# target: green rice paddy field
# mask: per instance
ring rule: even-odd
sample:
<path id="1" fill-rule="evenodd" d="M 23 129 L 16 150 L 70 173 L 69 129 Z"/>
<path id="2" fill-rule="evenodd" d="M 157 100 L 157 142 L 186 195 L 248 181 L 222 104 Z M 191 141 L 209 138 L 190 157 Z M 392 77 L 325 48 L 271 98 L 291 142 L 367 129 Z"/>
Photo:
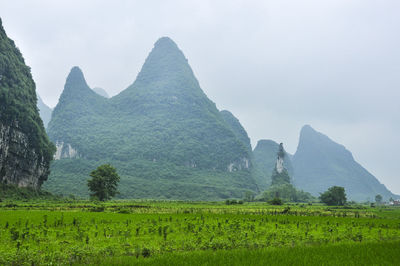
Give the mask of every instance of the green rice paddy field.
<path id="1" fill-rule="evenodd" d="M 337 207 L 302 205 L 271 206 L 265 203 L 247 203 L 235 205 L 226 205 L 222 202 L 184 202 L 114 201 L 101 204 L 87 201 L 55 202 L 0 202 L 0 265 L 52 265 L 57 264 L 136 265 L 396 265 L 400 265 L 400 209 L 385 207 L 372 208 L 360 205 L 341 208 Z"/>

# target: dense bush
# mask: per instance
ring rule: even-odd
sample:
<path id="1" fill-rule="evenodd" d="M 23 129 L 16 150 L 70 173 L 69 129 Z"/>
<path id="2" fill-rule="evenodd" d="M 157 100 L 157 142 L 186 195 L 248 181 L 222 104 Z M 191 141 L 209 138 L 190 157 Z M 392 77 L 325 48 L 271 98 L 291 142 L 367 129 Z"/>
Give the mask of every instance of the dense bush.
<path id="1" fill-rule="evenodd" d="M 282 205 L 283 203 L 283 201 L 279 198 L 276 197 L 272 199 L 267 202 L 271 204 L 274 205 Z"/>
<path id="2" fill-rule="evenodd" d="M 342 206 L 346 204 L 346 195 L 344 187 L 334 186 L 332 187 L 331 187 L 325 192 L 320 195 L 320 198 L 321 202 L 326 203 L 324 204 L 331 205 Z"/>

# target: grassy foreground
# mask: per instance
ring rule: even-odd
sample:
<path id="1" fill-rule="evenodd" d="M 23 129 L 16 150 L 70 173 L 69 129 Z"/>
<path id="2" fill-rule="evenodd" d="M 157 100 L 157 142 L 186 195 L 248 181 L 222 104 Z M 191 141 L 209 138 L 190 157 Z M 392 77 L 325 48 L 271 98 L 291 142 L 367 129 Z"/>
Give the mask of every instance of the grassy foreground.
<path id="1" fill-rule="evenodd" d="M 336 207 L 300 205 L 271 206 L 265 203 L 247 203 L 240 205 L 226 205 L 222 202 L 124 201 L 113 201 L 105 203 L 97 203 L 86 201 L 39 201 L 0 201 L 0 265 L 37 265 L 108 264 L 205 265 L 255 265 L 275 263 L 281 265 L 335 265 L 339 264 L 371 265 L 390 265 L 399 260 L 400 240 L 400 209 L 396 208 L 357 206 Z"/>
<path id="2" fill-rule="evenodd" d="M 249 250 L 245 249 L 235 250 L 201 251 L 178 253 L 169 253 L 149 258 L 121 257 L 105 258 L 90 261 L 90 264 L 103 265 L 186 265 L 190 266 L 201 265 L 283 265 L 397 265 L 400 261 L 400 240 L 395 242 L 379 243 L 347 244 L 338 245 L 316 246 L 285 248 L 280 248 Z"/>

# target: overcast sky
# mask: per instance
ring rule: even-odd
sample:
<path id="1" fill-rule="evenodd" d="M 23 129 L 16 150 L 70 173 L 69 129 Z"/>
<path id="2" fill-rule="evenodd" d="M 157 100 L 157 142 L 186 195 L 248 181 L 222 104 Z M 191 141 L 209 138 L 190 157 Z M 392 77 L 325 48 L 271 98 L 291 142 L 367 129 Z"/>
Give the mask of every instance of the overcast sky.
<path id="1" fill-rule="evenodd" d="M 400 194 L 400 164 L 399 160 L 400 138 L 400 0 L 276 0 L 272 1 L 230 0 L 225 1 L 211 0 L 108 1 L 70 0 L 66 1 L 0 0 L 0 16 L 6 31 L 20 49 L 32 71 L 40 95 L 47 104 L 54 108 L 62 91 L 66 77 L 71 67 L 77 65 L 81 67 L 90 87 L 102 87 L 111 95 L 116 95 L 132 83 L 156 40 L 163 36 L 170 36 L 184 52 L 204 91 L 219 109 L 228 109 L 239 119 L 251 138 L 254 147 L 259 139 L 271 139 L 283 143 L 289 152 L 294 153 L 297 147 L 299 131 L 304 124 L 308 124 L 350 150 L 357 161 L 373 174 L 393 192 Z"/>

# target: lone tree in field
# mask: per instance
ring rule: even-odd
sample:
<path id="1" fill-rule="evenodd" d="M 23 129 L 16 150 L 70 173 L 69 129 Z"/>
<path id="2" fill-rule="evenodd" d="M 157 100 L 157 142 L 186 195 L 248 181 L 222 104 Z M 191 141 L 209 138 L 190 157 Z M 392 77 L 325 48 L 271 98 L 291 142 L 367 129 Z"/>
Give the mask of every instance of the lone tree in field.
<path id="1" fill-rule="evenodd" d="M 342 187 L 336 186 L 332 186 L 334 187 L 331 187 L 325 192 L 321 194 L 319 198 L 320 198 L 321 202 L 322 202 L 328 205 L 335 206 L 342 206 L 346 203 L 347 199 L 346 198 L 345 189 Z"/>
<path id="2" fill-rule="evenodd" d="M 88 182 L 88 187 L 91 192 L 90 196 L 93 198 L 96 198 L 101 201 L 109 200 L 118 193 L 117 188 L 120 178 L 117 173 L 115 168 L 108 164 L 105 164 L 100 166 L 95 170 L 90 173 L 91 178 Z"/>
<path id="3" fill-rule="evenodd" d="M 377 204 L 381 204 L 382 202 L 383 197 L 379 194 L 375 196 L 375 201 Z"/>

